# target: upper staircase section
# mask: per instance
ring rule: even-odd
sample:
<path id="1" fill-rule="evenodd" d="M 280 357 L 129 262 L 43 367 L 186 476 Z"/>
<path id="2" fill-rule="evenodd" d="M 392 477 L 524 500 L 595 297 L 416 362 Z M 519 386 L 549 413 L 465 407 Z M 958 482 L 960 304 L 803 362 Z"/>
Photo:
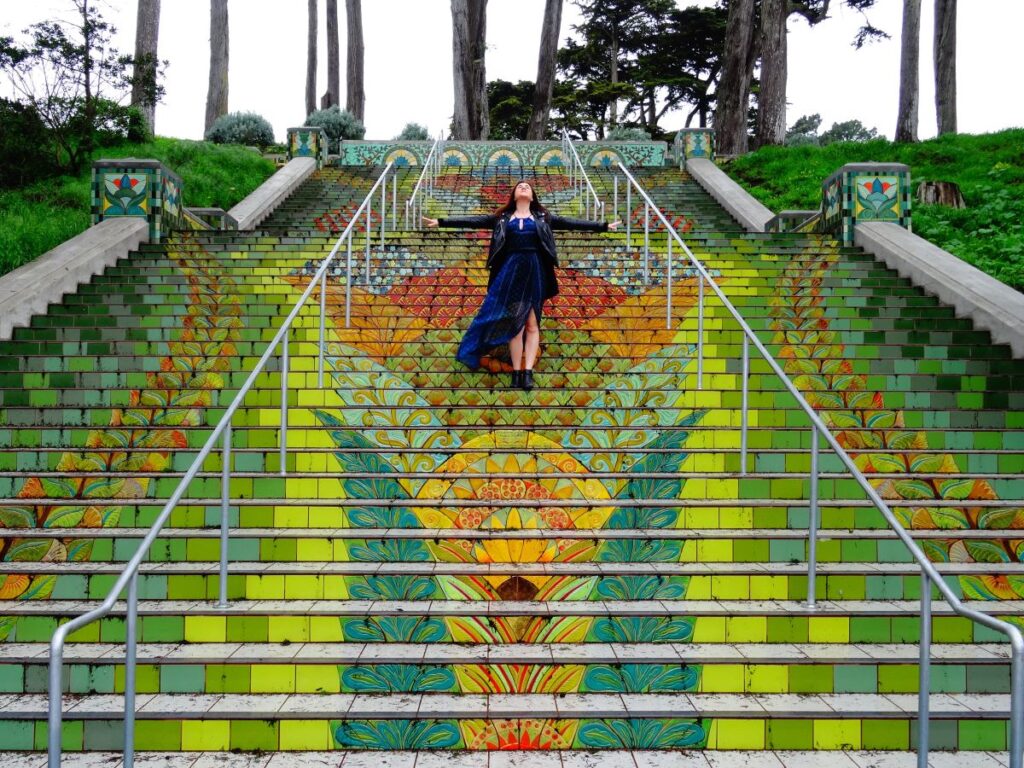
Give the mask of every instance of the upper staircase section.
<path id="1" fill-rule="evenodd" d="M 741 332 L 718 301 L 706 301 L 703 389 L 696 387 L 697 281 L 683 254 L 674 251 L 672 325 L 666 329 L 667 236 L 650 217 L 648 272 L 643 271 L 644 206 L 618 182 L 618 211 L 631 233 L 559 233 L 561 295 L 545 310 L 536 390 L 511 390 L 500 358 L 473 372 L 455 363 L 454 350 L 486 291 L 487 234 L 404 228 L 404 204 L 421 171 L 410 165 L 383 202 L 387 234 L 380 248 L 380 199 L 371 213 L 369 275 L 329 271 L 325 299 L 327 385 L 318 387 L 319 291 L 297 319 L 285 389 L 288 434 L 281 438 L 282 376 L 276 360 L 261 374 L 233 424 L 227 608 L 217 607 L 222 454 L 210 454 L 140 571 L 137 748 L 154 752 L 389 750 L 388 761 L 415 750 L 708 750 L 877 750 L 910 750 L 917 732 L 920 573 L 907 551 L 835 456 L 822 452 L 816 609 L 807 607 L 810 444 L 807 417 L 763 363 L 751 363 L 748 464 L 741 467 Z M 0 661 L 3 748 L 35 750 L 45 734 L 46 646 L 57 626 L 100 602 L 383 167 L 360 164 L 319 170 L 253 232 L 189 232 L 143 247 L 16 333 L 0 350 Z M 999 616 L 1024 620 L 1020 547 L 1024 525 L 1024 362 L 867 254 L 816 234 L 747 234 L 682 171 L 633 166 L 637 178 L 957 592 Z M 935 604 L 932 745 L 941 750 L 1005 751 L 1010 666 L 1003 637 Z M 66 749 L 118 750 L 124 675 L 124 605 L 70 638 L 65 686 Z M 464 165 L 445 167 L 426 206 L 427 216 L 475 214 L 496 210 L 522 176 L 534 182 L 544 204 L 562 216 L 581 216 L 581 200 L 561 167 Z M 614 216 L 615 170 L 594 167 L 589 177 Z M 355 242 L 363 259 L 365 224 L 358 222 Z M 351 289 L 351 324 L 343 322 L 346 291 Z"/>

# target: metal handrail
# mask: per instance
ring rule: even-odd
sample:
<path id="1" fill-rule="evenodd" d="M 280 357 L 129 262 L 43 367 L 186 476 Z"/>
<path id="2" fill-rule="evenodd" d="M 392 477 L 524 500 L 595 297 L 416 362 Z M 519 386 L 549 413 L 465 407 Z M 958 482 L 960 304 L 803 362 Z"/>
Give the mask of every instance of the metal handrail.
<path id="1" fill-rule="evenodd" d="M 578 188 L 577 192 L 580 197 L 580 212 L 588 218 L 592 216 L 597 219 L 603 220 L 605 207 L 589 178 L 585 167 L 565 128 L 563 128 L 562 144 L 564 154 L 572 159 L 567 169 L 571 187 Z M 589 195 L 585 194 L 584 190 L 588 191 Z"/>
<path id="2" fill-rule="evenodd" d="M 748 414 L 749 410 L 749 347 L 751 343 L 811 420 L 810 513 L 808 547 L 808 608 L 816 606 L 816 550 L 818 521 L 819 435 L 824 439 L 909 550 L 920 567 L 922 582 L 921 595 L 918 766 L 927 768 L 929 737 L 929 715 L 931 625 L 931 585 L 935 587 L 955 613 L 1006 635 L 1011 645 L 1011 709 L 1010 768 L 1024 768 L 1024 653 L 1024 635 L 1018 627 L 983 612 L 966 607 L 954 593 L 920 548 L 791 380 L 661 211 L 625 166 L 617 163 L 626 180 L 645 199 L 645 206 L 654 210 L 668 234 L 667 265 L 667 328 L 671 321 L 672 240 L 680 246 L 699 275 L 698 334 L 698 389 L 703 385 L 703 288 L 705 280 L 743 331 L 742 372 L 741 474 L 746 474 Z"/>
<path id="3" fill-rule="evenodd" d="M 424 211 L 426 194 L 433 195 L 437 176 L 442 168 L 444 140 L 439 136 L 434 142 L 424 162 L 423 168 L 411 194 L 405 205 L 405 229 L 418 228 Z M 422 186 L 425 191 L 423 195 L 419 195 Z"/>
<path id="4" fill-rule="evenodd" d="M 281 349 L 281 386 L 280 475 L 286 475 L 287 415 L 289 335 L 293 322 L 318 283 L 320 287 L 319 385 L 323 386 L 326 293 L 328 268 L 344 242 L 348 239 L 346 320 L 348 324 L 352 278 L 352 239 L 355 225 L 364 210 L 366 214 L 367 281 L 369 276 L 372 201 L 378 187 L 382 190 L 382 205 L 386 200 L 387 178 L 394 165 L 388 163 L 354 214 L 340 237 L 282 324 L 154 522 L 133 556 L 127 563 L 104 601 L 97 607 L 58 627 L 51 640 L 49 667 L 48 768 L 60 768 L 62 753 L 62 674 L 64 645 L 69 634 L 107 615 L 113 608 L 119 595 L 127 587 L 125 686 L 125 742 L 123 765 L 130 768 L 134 761 L 135 688 L 138 591 L 137 579 L 140 565 L 168 519 L 218 441 L 222 437 L 222 480 L 219 595 L 218 608 L 227 608 L 227 577 L 232 418 L 279 345 Z M 385 210 L 382 206 L 381 244 L 383 248 L 385 233 Z M 393 181 L 397 187 L 397 173 Z"/>

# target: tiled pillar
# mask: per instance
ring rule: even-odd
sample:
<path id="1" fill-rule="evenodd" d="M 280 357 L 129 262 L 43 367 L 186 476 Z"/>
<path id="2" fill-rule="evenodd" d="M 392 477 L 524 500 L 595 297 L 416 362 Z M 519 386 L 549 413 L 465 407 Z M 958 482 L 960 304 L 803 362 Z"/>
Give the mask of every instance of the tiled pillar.
<path id="1" fill-rule="evenodd" d="M 686 160 L 694 158 L 704 158 L 710 160 L 714 160 L 714 130 L 706 128 L 684 128 L 677 133 L 674 144 L 676 156 L 678 160 L 680 169 L 684 167 Z"/>
<path id="2" fill-rule="evenodd" d="M 316 159 L 318 168 L 322 168 L 326 164 L 328 151 L 328 138 L 324 128 L 316 126 L 303 126 L 288 129 L 288 156 L 289 160 L 299 157 L 312 157 Z"/>
<path id="3" fill-rule="evenodd" d="M 102 159 L 94 162 L 92 180 L 92 223 L 96 224 L 108 218 L 121 217 L 134 217 L 145 218 L 149 222 L 150 240 L 156 242 L 170 231 L 183 225 L 182 195 L 183 186 L 181 179 L 157 160 L 127 158 L 112 160 Z"/>
<path id="4" fill-rule="evenodd" d="M 893 163 L 856 163 L 845 165 L 826 179 L 822 186 L 822 217 L 820 225 L 821 231 L 833 233 L 846 244 L 852 244 L 854 239 L 854 229 L 858 221 L 886 221 L 896 223 L 911 230 L 910 168 L 906 165 Z"/>

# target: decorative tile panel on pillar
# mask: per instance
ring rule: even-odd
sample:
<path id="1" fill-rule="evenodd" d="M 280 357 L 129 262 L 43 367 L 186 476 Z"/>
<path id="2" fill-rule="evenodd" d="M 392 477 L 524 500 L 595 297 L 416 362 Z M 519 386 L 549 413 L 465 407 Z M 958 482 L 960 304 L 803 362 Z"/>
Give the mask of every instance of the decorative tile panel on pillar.
<path id="1" fill-rule="evenodd" d="M 96 224 L 105 219 L 117 217 L 140 217 L 148 220 L 151 240 L 155 242 L 172 229 L 179 228 L 183 221 L 182 198 L 182 179 L 157 160 L 126 158 L 113 160 L 103 159 L 94 162 L 92 184 L 92 223 Z"/>
<path id="2" fill-rule="evenodd" d="M 905 164 L 882 163 L 856 163 L 845 165 L 826 179 L 822 186 L 822 210 L 821 231 L 836 234 L 846 245 L 853 244 L 855 224 L 859 221 L 890 221 L 911 229 L 910 170 Z"/>
<path id="3" fill-rule="evenodd" d="M 328 151 L 328 138 L 324 128 L 317 126 L 302 126 L 288 129 L 288 156 L 289 160 L 299 157 L 314 157 L 317 161 L 317 167 L 321 168 L 326 164 Z"/>
<path id="4" fill-rule="evenodd" d="M 685 128 L 678 131 L 674 143 L 675 152 L 680 168 L 684 167 L 687 159 L 697 158 L 714 159 L 714 130 L 706 128 Z"/>

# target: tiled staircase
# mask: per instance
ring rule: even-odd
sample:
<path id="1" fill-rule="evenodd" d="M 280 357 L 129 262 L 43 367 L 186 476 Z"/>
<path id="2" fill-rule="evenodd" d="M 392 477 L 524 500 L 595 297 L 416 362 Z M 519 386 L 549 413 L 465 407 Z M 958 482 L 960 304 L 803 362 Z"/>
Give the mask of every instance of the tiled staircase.
<path id="1" fill-rule="evenodd" d="M 499 363 L 470 373 L 453 361 L 456 345 L 484 293 L 487 233 L 398 231 L 372 253 L 368 286 L 358 240 L 351 329 L 344 328 L 344 271 L 332 271 L 328 292 L 328 387 L 316 386 L 317 300 L 304 310 L 292 342 L 286 476 L 278 461 L 280 379 L 274 368 L 261 376 L 234 423 L 229 608 L 216 608 L 221 466 L 218 454 L 209 459 L 141 571 L 137 749 L 180 755 L 180 765 L 339 765 L 341 758 L 270 754 L 346 750 L 345 765 L 436 765 L 448 752 L 468 767 L 501 749 L 523 766 L 903 765 L 916 741 L 919 570 L 835 456 L 823 452 L 817 609 L 806 607 L 809 441 L 806 417 L 762 362 L 752 362 L 749 466 L 740 475 L 740 332 L 719 302 L 708 299 L 703 390 L 696 382 L 696 281 L 676 252 L 673 328 L 665 330 L 665 235 L 656 232 L 646 285 L 637 248 L 643 208 L 635 208 L 633 248 L 622 234 L 561 233 L 561 294 L 546 310 L 537 390 L 510 390 Z M 260 234 L 184 233 L 109 270 L 0 347 L 0 553 L 0 750 L 28 751 L 44 747 L 47 644 L 58 624 L 100 602 L 380 169 L 321 170 L 267 220 Z M 746 235 L 701 189 L 676 169 L 636 169 L 638 178 L 959 593 L 999 602 L 998 615 L 1021 617 L 1024 363 L 868 256 L 816 235 Z M 1004 639 L 935 605 L 932 748 L 973 751 L 934 765 L 1000 765 L 1006 758 L 1009 670 Z M 64 746 L 68 753 L 120 751 L 125 608 L 75 634 L 67 649 Z M 497 208 L 520 173 L 498 168 L 451 168 L 440 178 L 432 213 L 477 212 Z M 578 201 L 559 168 L 525 169 L 554 211 L 576 216 Z M 611 206 L 611 172 L 591 176 Z M 400 205 L 416 181 L 411 171 L 401 178 Z M 38 766 L 39 753 L 4 759 Z"/>

